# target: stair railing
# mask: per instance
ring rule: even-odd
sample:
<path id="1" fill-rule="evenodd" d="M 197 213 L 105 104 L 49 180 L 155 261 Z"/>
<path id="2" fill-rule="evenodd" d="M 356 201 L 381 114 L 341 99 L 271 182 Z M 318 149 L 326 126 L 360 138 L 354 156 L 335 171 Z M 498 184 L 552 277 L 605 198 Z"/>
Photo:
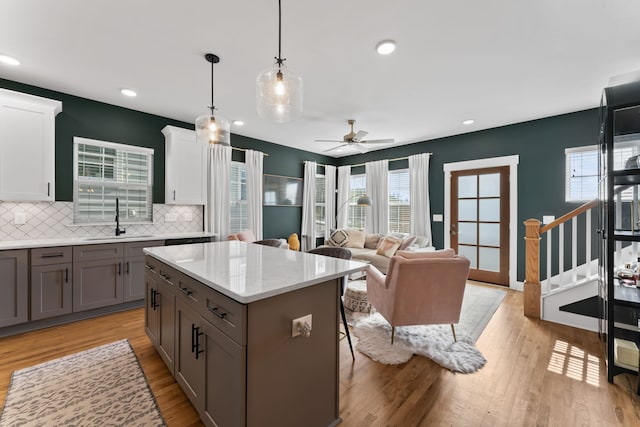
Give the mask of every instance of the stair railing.
<path id="1" fill-rule="evenodd" d="M 578 267 L 577 263 L 578 253 L 577 239 L 578 235 L 578 216 L 585 214 L 585 243 L 586 277 L 591 276 L 592 269 L 591 250 L 591 233 L 592 209 L 598 205 L 598 199 L 586 203 L 548 224 L 544 225 L 537 219 L 524 220 L 526 253 L 525 257 L 526 269 L 524 287 L 523 305 L 525 317 L 540 318 L 541 295 L 543 290 L 540 280 L 540 240 L 542 235 L 546 235 L 547 245 L 546 255 L 547 277 L 544 291 L 548 293 L 551 289 L 552 241 L 552 230 L 558 229 L 558 263 L 559 267 L 558 278 L 558 286 L 562 287 L 577 281 L 578 273 Z M 565 271 L 565 243 L 571 244 L 571 269 Z M 571 219 L 571 242 L 565 242 L 564 224 Z"/>

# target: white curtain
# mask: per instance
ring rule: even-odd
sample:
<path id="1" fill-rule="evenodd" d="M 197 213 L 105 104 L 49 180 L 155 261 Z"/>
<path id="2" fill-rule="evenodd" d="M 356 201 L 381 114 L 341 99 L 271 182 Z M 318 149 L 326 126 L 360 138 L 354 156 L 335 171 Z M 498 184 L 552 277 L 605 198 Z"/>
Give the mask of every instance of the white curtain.
<path id="1" fill-rule="evenodd" d="M 231 147 L 219 145 L 209 144 L 208 150 L 207 179 L 208 186 L 207 193 L 207 201 L 205 219 L 205 226 L 207 231 L 217 234 L 217 241 L 225 241 L 229 233 L 230 215 L 230 186 L 231 164 Z"/>
<path id="2" fill-rule="evenodd" d="M 348 221 L 348 206 L 346 206 L 349 199 L 350 189 L 350 182 L 351 166 L 340 166 L 338 169 L 338 179 L 337 207 L 336 224 L 338 229 L 346 228 Z"/>
<path id="3" fill-rule="evenodd" d="M 253 230 L 255 236 L 257 240 L 263 239 L 263 222 L 262 218 L 263 200 L 263 163 L 264 153 L 248 149 L 245 154 L 247 193 L 247 219 L 248 229 Z"/>
<path id="4" fill-rule="evenodd" d="M 316 181 L 317 163 L 310 161 L 304 161 L 304 182 L 302 218 L 301 243 L 301 250 L 306 251 L 315 248 L 315 221 Z"/>
<path id="5" fill-rule="evenodd" d="M 378 233 L 386 236 L 388 229 L 388 160 L 382 160 L 378 161 L 365 163 L 366 175 L 366 190 L 371 199 L 371 208 L 365 208 L 365 230 L 369 233 Z"/>
<path id="6" fill-rule="evenodd" d="M 325 232 L 324 239 L 329 240 L 331 229 L 335 229 L 336 221 L 335 223 L 336 215 L 336 167 L 328 165 L 325 168 Z"/>
<path id="7" fill-rule="evenodd" d="M 430 217 L 429 184 L 429 166 L 430 154 L 425 153 L 409 156 L 410 192 L 410 213 L 411 235 L 422 236 L 427 237 L 431 246 L 432 240 Z"/>

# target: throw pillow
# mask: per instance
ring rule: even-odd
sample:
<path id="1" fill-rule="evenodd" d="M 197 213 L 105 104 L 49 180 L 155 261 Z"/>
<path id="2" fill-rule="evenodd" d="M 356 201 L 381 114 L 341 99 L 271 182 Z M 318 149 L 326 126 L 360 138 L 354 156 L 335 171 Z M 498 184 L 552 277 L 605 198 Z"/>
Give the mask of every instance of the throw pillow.
<path id="1" fill-rule="evenodd" d="M 383 238 L 378 245 L 376 253 L 383 256 L 390 257 L 394 255 L 402 242 L 399 238 L 388 235 Z"/>
<path id="2" fill-rule="evenodd" d="M 347 229 L 348 240 L 347 244 L 343 247 L 352 248 L 364 248 L 366 234 L 363 231 L 355 229 Z"/>
<path id="3" fill-rule="evenodd" d="M 416 240 L 416 236 L 410 236 L 412 235 L 408 236 L 403 239 L 401 244 L 398 250 L 404 250 L 408 248 L 414 244 Z"/>
<path id="4" fill-rule="evenodd" d="M 365 239 L 364 248 L 371 249 L 377 249 L 377 247 L 381 237 L 379 234 L 366 234 Z"/>
<path id="5" fill-rule="evenodd" d="M 337 229 L 332 232 L 329 238 L 329 242 L 328 242 L 330 246 L 334 246 L 343 247 L 347 245 L 348 241 L 348 234 L 345 230 L 341 229 Z"/>
<path id="6" fill-rule="evenodd" d="M 414 245 L 420 248 L 423 248 L 431 245 L 431 240 L 428 238 L 424 236 L 417 236 Z"/>
<path id="7" fill-rule="evenodd" d="M 241 241 L 248 242 L 252 242 L 256 241 L 256 239 L 255 235 L 252 230 L 245 230 L 236 234 L 237 239 Z"/>

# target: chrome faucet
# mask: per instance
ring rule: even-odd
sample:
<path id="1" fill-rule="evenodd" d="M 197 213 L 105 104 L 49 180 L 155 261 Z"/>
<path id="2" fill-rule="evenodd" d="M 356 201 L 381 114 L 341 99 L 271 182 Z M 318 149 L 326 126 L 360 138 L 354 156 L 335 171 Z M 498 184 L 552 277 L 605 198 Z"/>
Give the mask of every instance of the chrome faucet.
<path id="1" fill-rule="evenodd" d="M 119 214 L 119 200 L 120 199 L 116 198 L 116 214 L 115 219 L 116 223 L 115 236 L 119 236 L 126 233 L 126 229 L 120 229 Z"/>

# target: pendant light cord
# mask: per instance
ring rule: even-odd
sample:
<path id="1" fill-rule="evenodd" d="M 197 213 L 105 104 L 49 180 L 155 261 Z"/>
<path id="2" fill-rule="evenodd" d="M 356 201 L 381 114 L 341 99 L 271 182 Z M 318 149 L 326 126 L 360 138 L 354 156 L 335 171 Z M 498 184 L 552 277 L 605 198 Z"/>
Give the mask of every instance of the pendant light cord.
<path id="1" fill-rule="evenodd" d="M 282 34 L 281 27 L 281 0 L 278 0 L 279 8 L 279 12 L 278 17 L 279 15 L 278 36 L 278 56 L 279 57 L 275 58 L 279 69 L 283 63 L 286 59 L 283 59 L 281 53 L 281 32 Z"/>
<path id="2" fill-rule="evenodd" d="M 215 62 L 211 61 L 211 108 L 210 106 L 211 111 L 211 115 L 214 115 L 214 109 L 215 111 L 214 102 L 214 63 Z"/>

